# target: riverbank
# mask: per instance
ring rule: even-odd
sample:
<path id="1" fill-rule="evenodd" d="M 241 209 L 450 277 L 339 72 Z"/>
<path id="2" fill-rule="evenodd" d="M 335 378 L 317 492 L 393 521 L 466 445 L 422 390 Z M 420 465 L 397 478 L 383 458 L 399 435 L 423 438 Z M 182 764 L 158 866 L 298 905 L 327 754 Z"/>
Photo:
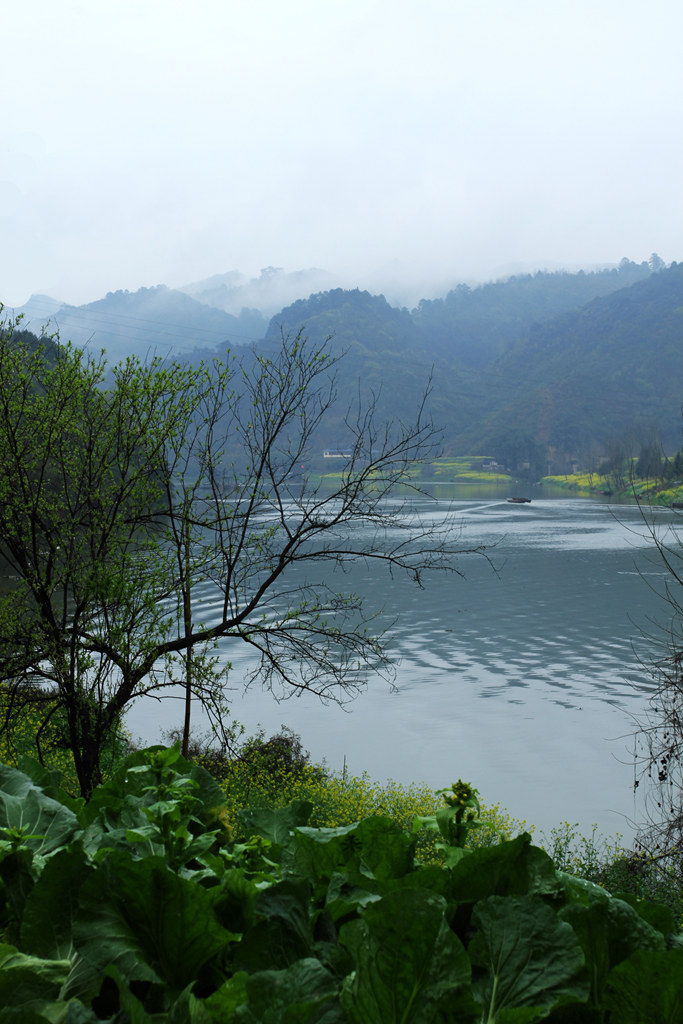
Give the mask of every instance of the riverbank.
<path id="1" fill-rule="evenodd" d="M 522 474 L 514 473 L 488 456 L 467 456 L 443 457 L 419 464 L 409 470 L 408 479 L 426 487 L 431 484 L 490 487 L 493 492 L 508 487 L 538 492 L 539 487 L 547 492 L 569 492 L 574 495 L 589 497 L 609 497 L 621 503 L 628 501 L 667 507 L 683 504 L 683 481 L 656 482 L 632 475 L 624 486 L 610 474 L 605 475 L 589 472 L 543 476 L 540 480 L 531 482 Z M 340 466 L 326 473 L 326 466 L 308 476 L 311 481 L 332 484 L 343 476 L 344 469 Z"/>
<path id="2" fill-rule="evenodd" d="M 540 485 L 566 490 L 579 495 L 612 497 L 617 500 L 631 500 L 659 506 L 670 507 L 683 503 L 683 482 L 677 481 L 657 484 L 650 480 L 633 477 L 625 487 L 618 487 L 610 476 L 603 476 L 593 473 L 577 473 L 571 474 L 546 476 L 540 481 Z"/>
<path id="3" fill-rule="evenodd" d="M 407 467 L 406 479 L 417 482 L 426 482 L 466 484 L 483 484 L 497 486 L 515 483 L 518 478 L 513 474 L 500 467 L 488 456 L 464 456 L 460 457 L 444 457 L 426 461 Z M 331 466 L 315 463 L 306 475 L 310 482 L 335 482 L 344 475 L 344 462 L 337 461 Z"/>
<path id="4" fill-rule="evenodd" d="M 314 762 L 293 730 L 283 727 L 268 739 L 263 732 L 240 740 L 230 754 L 201 739 L 191 742 L 190 761 L 206 769 L 221 788 L 225 802 L 221 817 L 236 841 L 249 841 L 250 832 L 244 830 L 245 822 L 267 810 L 273 815 L 303 800 L 310 808 L 308 825 L 326 829 L 345 829 L 368 817 L 387 816 L 408 834 L 414 833 L 414 823 L 439 813 L 445 790 L 436 790 L 425 783 L 403 783 L 390 779 L 379 783 L 366 772 L 360 774 L 331 770 L 325 762 Z M 533 833 L 535 842 L 549 853 L 557 868 L 585 878 L 612 891 L 626 891 L 633 897 L 650 899 L 667 904 L 679 920 L 683 914 L 683 899 L 673 865 L 648 860 L 638 847 L 625 843 L 623 835 L 604 836 L 595 824 L 589 832 L 566 820 L 546 830 L 538 830 L 496 804 L 481 804 L 478 828 L 472 831 L 467 847 L 477 849 L 508 842 L 523 833 Z M 69 793 L 72 804 L 80 804 L 71 753 L 57 734 L 49 738 L 42 751 L 46 762 L 42 769 L 34 759 L 34 724 L 27 720 L 27 726 L 10 737 L 3 735 L 2 761 L 15 767 L 33 765 L 38 783 L 49 777 L 54 792 Z M 121 733 L 111 744 L 112 755 L 103 765 L 105 782 L 120 774 L 125 761 L 141 756 Z M 441 863 L 433 832 L 421 832 L 417 850 L 424 863 Z"/>

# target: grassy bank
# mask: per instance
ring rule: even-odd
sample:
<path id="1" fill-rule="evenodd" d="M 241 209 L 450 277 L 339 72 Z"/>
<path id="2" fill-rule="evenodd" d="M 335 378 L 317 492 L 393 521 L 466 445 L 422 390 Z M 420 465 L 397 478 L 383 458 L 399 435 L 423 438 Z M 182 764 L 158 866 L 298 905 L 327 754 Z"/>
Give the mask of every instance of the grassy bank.
<path id="1" fill-rule="evenodd" d="M 441 483 L 478 484 L 500 484 L 511 483 L 516 479 L 513 475 L 502 470 L 490 468 L 494 463 L 490 456 L 462 456 L 460 457 L 444 457 L 417 464 L 409 470 L 408 477 L 414 481 L 427 480 Z M 340 481 L 343 475 L 343 467 L 338 464 L 332 468 L 316 467 L 316 471 L 307 474 L 310 482 L 326 482 L 330 484 Z"/>
<path id="2" fill-rule="evenodd" d="M 612 474 L 602 475 L 593 471 L 567 474 L 547 475 L 541 479 L 540 485 L 552 490 L 565 490 L 570 493 L 588 496 L 605 496 L 620 500 L 637 500 L 655 505 L 668 506 L 683 501 L 683 481 L 659 483 L 632 475 L 627 484 L 616 480 Z M 445 484 L 475 484 L 497 486 L 515 483 L 518 478 L 495 464 L 490 456 L 461 456 L 457 457 L 444 457 L 417 465 L 410 470 L 408 477 L 417 483 L 421 481 Z M 339 464 L 326 473 L 327 466 L 308 474 L 309 483 L 316 484 L 338 485 L 344 476 L 343 467 Z"/>
<path id="3" fill-rule="evenodd" d="M 541 484 L 575 493 L 589 495 L 602 495 L 621 500 L 632 500 L 660 506 L 670 506 L 676 503 L 683 503 L 683 483 L 668 484 L 664 485 L 654 483 L 650 480 L 633 477 L 626 486 L 619 487 L 610 476 L 603 476 L 593 473 L 577 473 L 573 474 L 555 475 L 543 477 Z"/>
<path id="4" fill-rule="evenodd" d="M 514 480 L 513 476 L 500 470 L 484 468 L 493 465 L 493 460 L 488 456 L 463 456 L 461 457 L 443 458 L 432 461 L 429 466 L 433 479 L 441 482 L 472 483 L 508 483 Z"/>

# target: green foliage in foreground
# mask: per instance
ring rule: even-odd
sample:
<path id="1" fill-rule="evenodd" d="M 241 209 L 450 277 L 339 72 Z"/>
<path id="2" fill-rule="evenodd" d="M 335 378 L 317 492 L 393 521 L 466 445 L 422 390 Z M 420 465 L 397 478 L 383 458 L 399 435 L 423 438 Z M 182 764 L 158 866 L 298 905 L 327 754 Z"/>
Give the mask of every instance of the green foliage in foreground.
<path id="1" fill-rule="evenodd" d="M 3 943 L 0 947 L 0 1023 L 48 1024 L 267 1024 L 286 1021 L 313 1024 L 416 1024 L 463 1022 L 498 1024 L 586 1021 L 626 1024 L 680 1020 L 683 1003 L 683 941 L 668 910 L 643 901 L 620 898 L 557 869 L 549 855 L 533 845 L 528 834 L 468 853 L 462 844 L 479 822 L 477 793 L 462 782 L 450 789 L 444 808 L 407 831 L 390 818 L 377 815 L 339 828 L 310 827 L 311 803 L 299 800 L 284 808 L 244 811 L 240 842 L 225 825 L 224 793 L 207 771 L 182 759 L 176 746 L 133 753 L 87 803 L 65 797 L 55 777 L 28 763 L 28 774 L 0 765 L 0 870 Z M 424 864 L 415 856 L 416 829 L 434 830 L 448 864 Z"/>
<path id="2" fill-rule="evenodd" d="M 550 854 L 558 869 L 583 878 L 602 886 L 606 889 L 667 906 L 683 928 L 683 890 L 681 883 L 680 863 L 673 858 L 653 858 L 642 852 L 635 852 L 623 846 L 620 834 L 613 840 L 606 840 L 598 835 L 596 825 L 589 836 L 579 834 L 577 825 L 565 822 L 542 837 L 543 846 Z"/>
<path id="3" fill-rule="evenodd" d="M 334 774 L 310 762 L 295 736 L 283 728 L 280 734 L 259 745 L 250 741 L 252 749 L 240 757 L 223 763 L 219 769 L 210 754 L 198 758 L 210 772 L 218 774 L 225 797 L 226 817 L 238 838 L 244 838 L 244 810 L 257 807 L 284 808 L 294 801 L 305 800 L 312 806 L 308 825 L 323 828 L 343 827 L 373 815 L 388 817 L 409 832 L 416 818 L 434 816 L 443 802 L 427 784 L 403 784 L 390 779 L 381 784 L 372 780 L 366 772 L 358 777 L 346 772 Z M 468 835 L 467 845 L 474 848 L 495 844 L 504 838 L 509 839 L 526 828 L 526 824 L 510 817 L 497 805 L 480 807 L 480 829 Z M 441 862 L 443 858 L 437 853 L 435 833 L 423 829 L 417 839 L 417 851 L 421 860 Z"/>
<path id="4" fill-rule="evenodd" d="M 69 737 L 68 724 L 63 710 L 53 695 L 39 688 L 33 689 L 27 686 L 14 687 L 0 682 L 0 762 L 15 767 L 26 757 L 38 758 L 46 769 L 61 775 L 63 788 L 74 796 L 79 793 L 79 783 Z M 127 733 L 120 727 L 112 730 L 102 748 L 101 769 L 105 779 L 129 749 Z"/>

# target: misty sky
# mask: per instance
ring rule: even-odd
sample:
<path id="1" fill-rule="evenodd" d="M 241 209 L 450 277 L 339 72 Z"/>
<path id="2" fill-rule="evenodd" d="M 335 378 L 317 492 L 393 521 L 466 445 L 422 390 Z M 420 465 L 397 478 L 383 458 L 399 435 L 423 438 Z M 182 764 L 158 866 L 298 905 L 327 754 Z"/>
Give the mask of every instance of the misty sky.
<path id="1" fill-rule="evenodd" d="M 655 250 L 666 262 L 683 259 L 683 6 L 679 0 L 353 0 L 44 0 L 22 0 L 3 9 L 1 74 L 3 113 L 0 143 L 0 300 L 16 307 L 37 291 L 74 303 L 92 301 L 117 288 L 183 284 L 235 268 L 252 275 L 270 264 L 290 270 L 318 266 L 343 276 L 349 285 L 380 290 L 384 281 L 401 279 L 450 286 L 460 280 L 488 280 L 520 269 L 588 266 L 645 259 Z"/>

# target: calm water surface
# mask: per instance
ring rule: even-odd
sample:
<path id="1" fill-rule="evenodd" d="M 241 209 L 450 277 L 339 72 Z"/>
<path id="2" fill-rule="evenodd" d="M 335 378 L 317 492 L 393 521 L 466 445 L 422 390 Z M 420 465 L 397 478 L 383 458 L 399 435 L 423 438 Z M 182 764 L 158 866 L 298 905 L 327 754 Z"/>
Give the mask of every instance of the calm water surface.
<path id="1" fill-rule="evenodd" d="M 261 725 L 269 735 L 284 724 L 298 732 L 314 759 L 380 780 L 423 781 L 437 789 L 461 777 L 477 785 L 485 804 L 497 803 L 543 830 L 568 819 L 586 829 L 596 822 L 603 832 L 632 834 L 629 820 L 639 816 L 632 795 L 633 770 L 628 761 L 634 721 L 646 705 L 649 680 L 638 659 L 652 650 L 639 631 L 666 620 L 667 610 L 656 591 L 665 579 L 638 509 L 582 499 L 534 499 L 531 505 L 512 506 L 501 497 L 426 503 L 420 514 L 438 521 L 450 510 L 458 512 L 464 548 L 487 544 L 496 572 L 483 559 L 467 558 L 458 563 L 466 577 L 433 576 L 423 591 L 360 566 L 342 581 L 349 589 L 363 593 L 395 623 L 391 636 L 392 652 L 398 663 L 394 689 L 377 679 L 345 710 L 304 697 L 277 703 L 257 686 L 243 693 L 241 681 L 252 662 L 240 641 L 226 641 L 220 653 L 232 663 L 233 713 L 251 732 Z M 180 702 L 143 700 L 134 707 L 127 722 L 133 734 L 153 743 L 163 730 L 180 723 Z M 664 526 L 672 514 L 663 510 L 656 518 Z"/>

